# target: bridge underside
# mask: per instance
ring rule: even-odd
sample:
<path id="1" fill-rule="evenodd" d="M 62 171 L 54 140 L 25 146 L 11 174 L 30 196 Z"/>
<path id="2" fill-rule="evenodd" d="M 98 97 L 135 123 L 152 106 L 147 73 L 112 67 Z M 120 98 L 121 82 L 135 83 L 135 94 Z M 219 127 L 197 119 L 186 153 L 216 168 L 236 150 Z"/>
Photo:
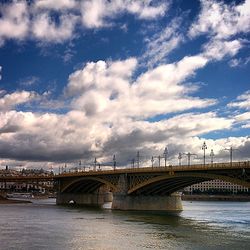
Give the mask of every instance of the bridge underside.
<path id="1" fill-rule="evenodd" d="M 109 191 L 109 188 L 104 181 L 103 183 L 98 179 L 93 178 L 95 179 L 80 178 L 79 180 L 75 180 L 71 182 L 66 184 L 57 195 L 57 204 L 68 204 L 72 202 L 78 204 L 83 205 L 100 206 L 104 204 L 104 203 L 108 201 L 112 201 L 113 200 L 109 197 L 113 194 L 106 191 Z"/>
<path id="2" fill-rule="evenodd" d="M 89 180 L 87 179 L 83 181 L 79 181 L 74 183 L 66 188 L 65 188 L 64 192 L 67 193 L 77 193 L 92 194 L 96 192 L 102 185 L 104 185 L 103 183 L 95 180 Z"/>
<path id="3" fill-rule="evenodd" d="M 211 179 L 206 178 L 202 178 L 186 177 L 185 178 L 181 177 L 177 177 L 170 179 L 166 179 L 149 184 L 142 187 L 134 191 L 133 190 L 133 189 L 128 192 L 131 195 L 160 195 L 158 196 L 170 195 L 175 192 L 181 190 L 186 187 L 191 185 L 210 180 Z"/>

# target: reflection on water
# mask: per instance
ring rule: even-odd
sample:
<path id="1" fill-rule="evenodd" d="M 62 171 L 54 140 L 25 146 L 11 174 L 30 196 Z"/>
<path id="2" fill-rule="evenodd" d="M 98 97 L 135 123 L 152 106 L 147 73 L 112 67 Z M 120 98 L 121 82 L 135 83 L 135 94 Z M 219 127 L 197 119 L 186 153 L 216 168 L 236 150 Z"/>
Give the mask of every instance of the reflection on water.
<path id="1" fill-rule="evenodd" d="M 105 209 L 97 209 L 89 208 L 56 206 L 53 200 L 41 200 L 31 204 L 0 205 L 0 218 L 1 222 L 0 227 L 1 232 L 0 237 L 0 250 L 11 249 L 105 249 L 249 249 L 250 241 L 250 203 L 230 202 L 183 202 L 184 207 L 184 211 L 178 214 L 157 213 L 147 212 L 133 212 L 113 211 Z"/>

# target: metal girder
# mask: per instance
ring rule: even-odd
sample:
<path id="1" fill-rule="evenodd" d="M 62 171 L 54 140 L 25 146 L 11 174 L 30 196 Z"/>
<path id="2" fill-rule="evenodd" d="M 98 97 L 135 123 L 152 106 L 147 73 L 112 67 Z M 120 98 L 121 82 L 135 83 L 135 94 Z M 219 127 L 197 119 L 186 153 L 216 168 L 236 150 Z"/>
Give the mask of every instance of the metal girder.
<path id="1" fill-rule="evenodd" d="M 197 182 L 201 179 L 207 180 L 218 179 L 225 181 L 226 181 L 240 185 L 250 188 L 250 182 L 240 179 L 234 177 L 230 177 L 226 175 L 215 174 L 205 173 L 192 173 L 188 172 L 190 173 L 176 173 L 173 175 L 166 174 L 164 175 L 160 175 L 147 180 L 140 183 L 128 190 L 128 194 L 131 194 L 138 190 L 143 188 L 151 184 L 156 186 L 158 182 L 170 180 L 170 179 L 177 180 L 176 178 L 182 178 L 184 179 L 188 177 L 198 181 Z"/>
<path id="2" fill-rule="evenodd" d="M 61 187 L 61 192 L 63 192 L 67 190 L 67 192 L 71 185 L 75 186 L 74 185 L 76 184 L 77 186 L 79 183 L 80 182 L 84 182 L 89 181 L 101 183 L 101 185 L 106 184 L 106 185 L 111 187 L 114 190 L 118 189 L 116 188 L 118 187 L 104 179 L 97 177 L 92 177 L 86 176 L 88 177 L 84 177 L 78 178 L 74 180 L 73 180 L 63 187 Z"/>
<path id="3" fill-rule="evenodd" d="M 152 195 L 157 194 L 172 193 L 175 191 L 179 190 L 184 187 L 200 182 L 208 180 L 206 179 L 201 179 L 187 178 L 183 179 L 179 178 L 174 178 L 176 179 L 170 179 L 166 181 L 164 181 L 164 180 L 157 183 L 154 183 L 144 187 L 144 188 L 139 189 L 139 193 L 138 191 L 135 193 L 139 194 Z"/>

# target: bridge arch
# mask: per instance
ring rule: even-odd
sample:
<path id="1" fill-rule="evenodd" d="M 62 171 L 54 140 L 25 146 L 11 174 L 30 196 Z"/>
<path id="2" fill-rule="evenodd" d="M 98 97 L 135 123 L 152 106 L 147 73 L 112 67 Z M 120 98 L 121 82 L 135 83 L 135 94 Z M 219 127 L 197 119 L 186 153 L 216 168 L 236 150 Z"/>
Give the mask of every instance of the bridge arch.
<path id="1" fill-rule="evenodd" d="M 157 194 L 164 195 L 168 195 L 188 186 L 202 182 L 217 179 L 235 184 L 241 185 L 250 188 L 250 183 L 246 181 L 233 177 L 215 174 L 201 173 L 175 173 L 172 175 L 168 174 L 155 177 L 151 178 L 133 186 L 126 192 L 130 195 L 135 194 L 139 194 L 152 195 Z"/>
<path id="2" fill-rule="evenodd" d="M 106 185 L 112 189 L 112 190 L 116 190 L 117 188 L 115 185 L 108 181 L 104 179 L 97 177 L 82 177 L 75 180 L 73 180 L 61 187 L 61 193 L 71 192 L 74 193 L 80 192 L 85 193 L 92 193 L 102 186 L 102 185 Z"/>

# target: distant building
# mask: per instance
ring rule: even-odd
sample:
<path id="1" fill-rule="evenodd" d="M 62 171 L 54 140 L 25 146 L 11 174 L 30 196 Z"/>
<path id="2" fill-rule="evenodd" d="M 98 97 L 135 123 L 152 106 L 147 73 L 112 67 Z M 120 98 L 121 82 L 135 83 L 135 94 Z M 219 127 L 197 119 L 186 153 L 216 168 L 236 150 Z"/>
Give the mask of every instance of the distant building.
<path id="1" fill-rule="evenodd" d="M 226 192 L 235 194 L 240 193 L 248 193 L 250 190 L 247 188 L 243 186 L 220 180 L 210 180 L 212 181 L 207 181 L 189 186 L 189 187 L 184 188 L 184 192 L 192 194 L 195 193 L 206 193 Z"/>
<path id="2" fill-rule="evenodd" d="M 52 188 L 53 184 L 52 182 L 48 181 L 40 182 L 39 185 L 34 183 L 24 183 L 8 181 L 4 181 L 6 182 L 0 182 L 0 191 L 15 192 L 37 192 L 44 193 L 46 188 Z M 6 166 L 6 168 L 1 170 L 0 171 L 0 175 L 5 177 L 12 176 L 35 176 L 33 175 L 40 176 L 49 176 L 52 174 L 51 171 L 43 170 L 42 168 L 40 169 L 23 169 L 20 171 L 18 171 L 14 169 L 10 169 L 10 168 Z"/>

